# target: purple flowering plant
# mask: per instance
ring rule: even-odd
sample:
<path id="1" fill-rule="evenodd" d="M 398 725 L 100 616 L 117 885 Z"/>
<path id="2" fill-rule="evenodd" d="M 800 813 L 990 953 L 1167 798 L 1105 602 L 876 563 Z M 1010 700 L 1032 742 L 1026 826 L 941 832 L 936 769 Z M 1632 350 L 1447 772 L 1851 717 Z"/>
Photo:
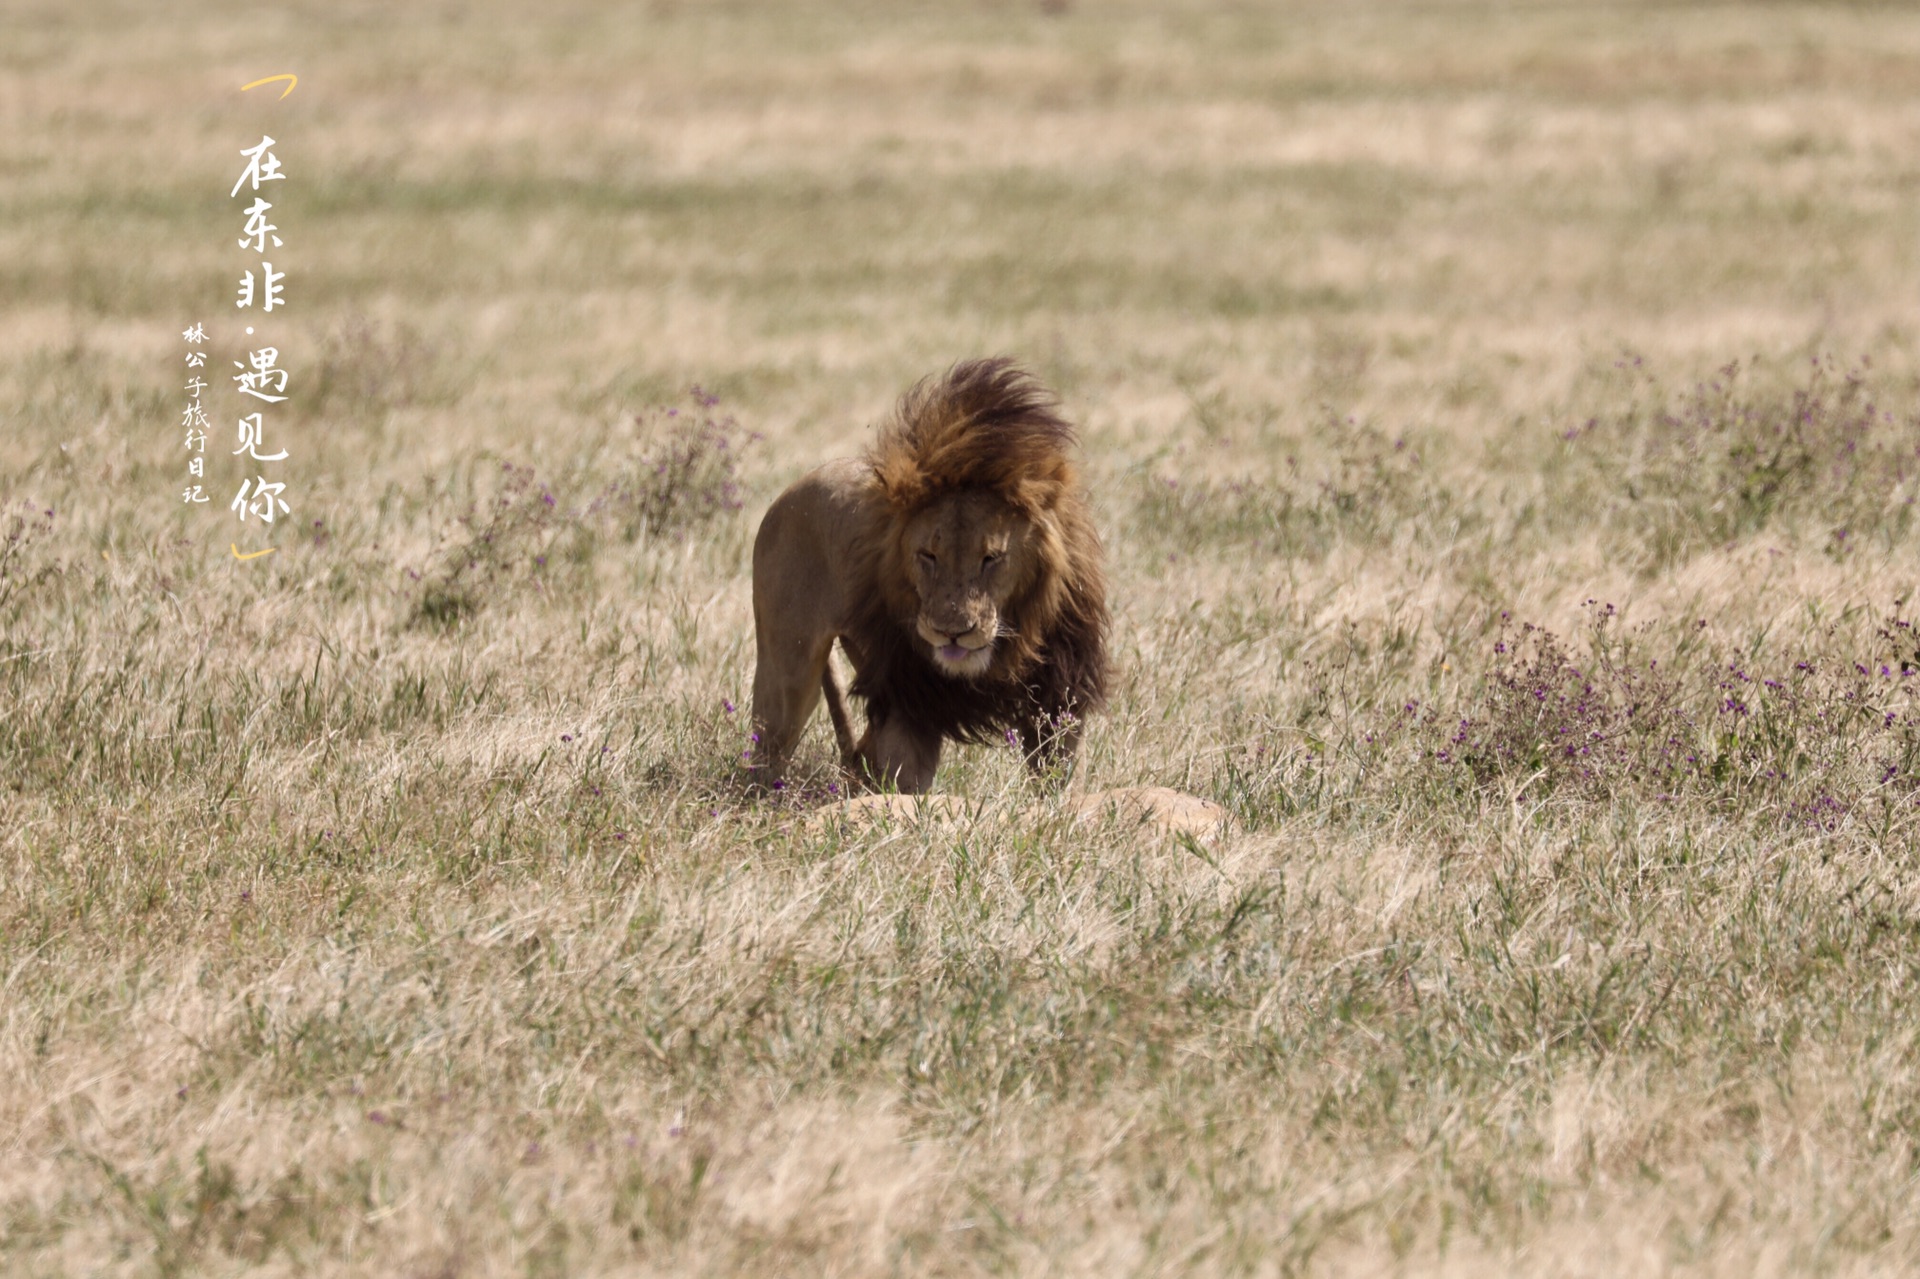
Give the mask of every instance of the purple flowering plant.
<path id="1" fill-rule="evenodd" d="M 1795 377 L 1765 364 L 1729 362 L 1708 379 L 1672 396 L 1636 361 L 1620 361 L 1615 369 L 1634 383 L 1624 408 L 1561 432 L 1574 463 L 1619 496 L 1626 524 L 1667 560 L 1694 548 L 1723 544 L 1784 521 L 1821 530 L 1829 553 L 1839 557 L 1855 549 L 1863 532 L 1890 544 L 1904 536 L 1912 524 L 1916 486 L 1920 484 L 1920 418 L 1886 409 L 1876 393 L 1869 359 L 1844 367 L 1830 356 L 1811 359 Z"/>
<path id="2" fill-rule="evenodd" d="M 1920 751 L 1920 663 L 1911 621 L 1891 616 L 1875 630 L 1876 652 L 1870 659 L 1818 654 L 1777 657 L 1714 641 L 1704 621 L 1658 657 L 1649 634 L 1624 629 L 1613 606 L 1590 602 L 1583 652 L 1542 627 L 1502 622 L 1477 692 L 1453 710 L 1411 714 L 1410 728 L 1431 768 L 1469 779 L 1476 785 L 1526 786 L 1600 799 L 1631 792 L 1663 802 L 1686 795 L 1830 828 L 1841 817 L 1893 801 L 1914 806 Z"/>
<path id="3" fill-rule="evenodd" d="M 717 397 L 695 386 L 690 393 L 696 412 L 655 409 L 632 418 L 630 439 L 602 438 L 549 478 L 542 479 L 531 466 L 502 461 L 491 485 L 473 483 L 477 493 L 454 515 L 438 549 L 425 567 L 407 569 L 408 589 L 416 593 L 415 620 L 441 624 L 457 623 L 504 589 L 528 585 L 543 589 L 554 574 L 581 570 L 605 541 L 624 543 L 681 535 L 742 508 L 741 457 L 759 437 L 742 429 L 733 417 L 715 412 Z"/>

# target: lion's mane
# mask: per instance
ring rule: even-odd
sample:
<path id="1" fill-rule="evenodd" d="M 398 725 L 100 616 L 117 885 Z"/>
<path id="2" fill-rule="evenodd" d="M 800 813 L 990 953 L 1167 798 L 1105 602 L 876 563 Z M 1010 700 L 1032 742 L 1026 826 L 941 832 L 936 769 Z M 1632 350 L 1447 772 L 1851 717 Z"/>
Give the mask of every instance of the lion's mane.
<path id="1" fill-rule="evenodd" d="M 877 536 L 862 547 L 852 575 L 856 602 L 844 636 L 859 669 L 851 691 L 865 701 L 869 724 L 879 726 L 895 715 L 959 741 L 986 742 L 1023 723 L 1083 715 L 1103 705 L 1107 683 L 1105 582 L 1101 550 L 1072 455 L 1077 436 L 1050 392 L 1008 359 L 996 358 L 959 363 L 944 378 L 923 380 L 909 391 L 867 455 L 882 512 Z M 1032 525 L 1036 561 L 1024 585 L 1002 608 L 1003 634 L 988 672 L 973 680 L 942 674 L 917 649 L 912 638 L 919 603 L 909 572 L 905 527 L 915 514 L 947 493 L 984 489 L 1005 501 Z"/>

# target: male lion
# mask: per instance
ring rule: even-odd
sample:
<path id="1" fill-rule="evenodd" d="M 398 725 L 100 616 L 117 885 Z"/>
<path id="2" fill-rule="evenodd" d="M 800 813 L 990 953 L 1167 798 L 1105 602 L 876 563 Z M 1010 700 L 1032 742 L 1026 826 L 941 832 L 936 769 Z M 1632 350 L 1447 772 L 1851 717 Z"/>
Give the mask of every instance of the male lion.
<path id="1" fill-rule="evenodd" d="M 761 781 L 778 781 L 823 690 L 845 765 L 870 784 L 917 794 L 931 785 L 945 740 L 981 742 L 1018 732 L 1030 769 L 1051 776 L 1071 765 L 1083 716 L 1104 702 L 1106 612 L 1101 550 L 1070 453 L 1076 439 L 1051 393 L 1008 359 L 967 361 L 910 389 L 866 456 L 832 461 L 800 479 L 773 502 L 758 531 L 752 560 L 757 652 L 752 714 L 757 740 L 753 757 Z M 828 656 L 838 638 L 856 672 L 850 691 L 865 702 L 866 730 L 856 743 Z"/>

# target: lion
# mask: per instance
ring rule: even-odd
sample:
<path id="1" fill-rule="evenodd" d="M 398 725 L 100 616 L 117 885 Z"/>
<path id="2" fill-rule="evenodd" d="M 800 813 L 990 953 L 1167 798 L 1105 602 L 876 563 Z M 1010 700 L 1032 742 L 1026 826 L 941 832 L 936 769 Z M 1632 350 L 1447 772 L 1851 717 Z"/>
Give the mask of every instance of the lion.
<path id="1" fill-rule="evenodd" d="M 756 653 L 752 706 L 754 773 L 764 785 L 780 781 L 800 734 L 824 693 L 844 767 L 859 785 L 916 794 L 931 787 L 945 741 L 977 743 L 1017 737 L 1034 774 L 1064 780 L 1072 768 L 1085 716 L 1105 703 L 1108 622 L 1102 552 L 1072 454 L 1077 438 L 1051 391 L 1007 358 L 969 360 L 910 389 L 865 456 L 831 461 L 798 480 L 772 503 L 759 528 L 752 553 Z M 865 731 L 857 740 L 829 656 L 837 639 L 854 671 L 850 694 L 865 704 Z"/>

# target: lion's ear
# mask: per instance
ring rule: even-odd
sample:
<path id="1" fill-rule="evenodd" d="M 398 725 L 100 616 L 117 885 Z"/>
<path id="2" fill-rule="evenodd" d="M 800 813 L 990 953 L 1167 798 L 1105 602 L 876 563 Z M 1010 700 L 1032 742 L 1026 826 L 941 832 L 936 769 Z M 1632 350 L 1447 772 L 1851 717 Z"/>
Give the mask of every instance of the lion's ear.
<path id="1" fill-rule="evenodd" d="M 903 513 L 916 507 L 925 495 L 927 484 L 925 473 L 911 458 L 896 453 L 876 459 L 872 465 L 873 475 L 885 499 L 895 510 Z"/>
<path id="2" fill-rule="evenodd" d="M 1006 495 L 1011 504 L 1031 517 L 1051 513 L 1057 509 L 1067 494 L 1068 486 L 1056 478 L 1026 477 L 1016 481 Z"/>

